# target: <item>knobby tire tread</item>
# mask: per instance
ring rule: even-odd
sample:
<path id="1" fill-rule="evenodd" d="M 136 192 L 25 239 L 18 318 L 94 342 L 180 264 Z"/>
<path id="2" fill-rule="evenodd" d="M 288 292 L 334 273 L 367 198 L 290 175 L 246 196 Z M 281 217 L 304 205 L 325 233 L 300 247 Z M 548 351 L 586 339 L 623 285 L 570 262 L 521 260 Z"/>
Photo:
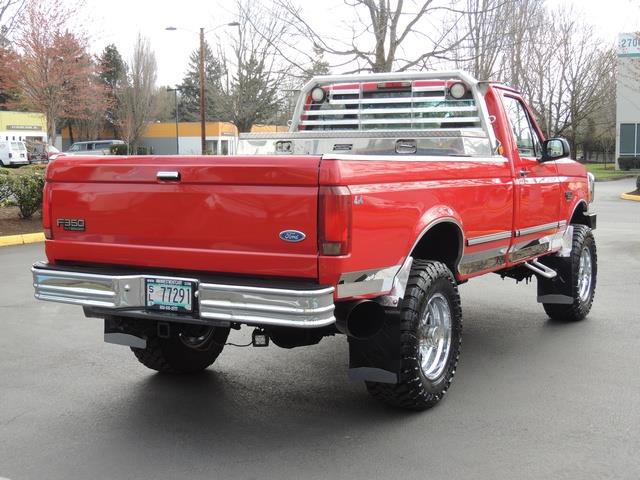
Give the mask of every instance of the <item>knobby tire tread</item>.
<path id="1" fill-rule="evenodd" d="M 412 410 L 425 410 L 437 404 L 446 393 L 454 377 L 460 355 L 462 324 L 461 304 L 456 281 L 448 267 L 444 264 L 436 261 L 414 260 L 411 272 L 400 311 L 401 366 L 399 383 L 394 384 L 366 382 L 368 391 L 374 398 L 394 407 Z M 420 321 L 420 308 L 430 287 L 439 279 L 446 279 L 454 294 L 449 299 L 454 323 L 453 328 L 457 328 L 457 333 L 452 340 L 452 355 L 439 386 L 435 391 L 426 391 L 421 374 L 417 350 L 416 322 Z"/>
<path id="2" fill-rule="evenodd" d="M 588 314 L 591 309 L 593 301 L 595 297 L 597 272 L 597 251 L 594 237 L 592 231 L 588 226 L 575 224 L 573 225 L 573 232 L 571 256 L 567 258 L 572 263 L 572 270 L 580 260 L 580 256 L 585 243 L 591 242 L 592 246 L 592 291 L 588 302 L 582 302 L 578 294 L 577 279 L 572 288 L 574 302 L 569 305 L 543 303 L 543 307 L 548 316 L 554 320 L 572 322 L 583 320 Z"/>

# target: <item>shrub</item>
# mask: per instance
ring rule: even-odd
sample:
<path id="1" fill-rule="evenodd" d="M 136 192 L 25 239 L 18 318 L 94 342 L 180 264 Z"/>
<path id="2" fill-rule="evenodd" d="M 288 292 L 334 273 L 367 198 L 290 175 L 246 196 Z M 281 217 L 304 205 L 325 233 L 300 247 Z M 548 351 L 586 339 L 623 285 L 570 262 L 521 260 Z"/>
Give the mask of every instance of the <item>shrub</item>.
<path id="1" fill-rule="evenodd" d="M 8 186 L 10 193 L 15 199 L 20 211 L 20 217 L 26 219 L 30 217 L 41 208 L 42 202 L 42 195 L 45 179 L 44 170 L 40 168 L 32 168 L 19 175 L 11 175 L 3 178 L 8 178 Z"/>
<path id="2" fill-rule="evenodd" d="M 128 146 L 125 144 L 115 144 L 110 147 L 110 153 L 113 155 L 127 155 Z M 135 150 L 131 147 L 129 147 L 129 155 L 148 155 L 152 153 L 151 147 L 142 146 L 138 146 Z"/>
<path id="3" fill-rule="evenodd" d="M 627 171 L 631 169 L 640 169 L 640 157 L 618 157 L 618 164 L 621 170 Z"/>
<path id="4" fill-rule="evenodd" d="M 39 171 L 43 172 L 46 170 L 47 166 L 46 164 L 31 164 L 22 168 L 24 169 L 22 170 L 28 170 Z"/>
<path id="5" fill-rule="evenodd" d="M 115 144 L 110 146 L 110 153 L 113 155 L 127 155 L 128 149 L 128 145 L 126 144 Z"/>
<path id="6" fill-rule="evenodd" d="M 8 171 L 0 168 L 0 204 L 3 204 L 11 195 L 10 180 L 10 176 Z"/>

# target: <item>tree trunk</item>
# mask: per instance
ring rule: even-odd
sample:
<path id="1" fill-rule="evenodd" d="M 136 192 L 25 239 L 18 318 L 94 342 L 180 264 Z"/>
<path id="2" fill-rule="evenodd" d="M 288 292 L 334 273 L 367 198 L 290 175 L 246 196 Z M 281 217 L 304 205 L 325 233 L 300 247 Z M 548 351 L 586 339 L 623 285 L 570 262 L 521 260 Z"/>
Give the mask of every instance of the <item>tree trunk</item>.
<path id="1" fill-rule="evenodd" d="M 56 122 L 54 116 L 50 114 L 48 115 L 47 116 L 47 131 L 48 143 L 52 145 L 55 143 L 56 137 Z"/>

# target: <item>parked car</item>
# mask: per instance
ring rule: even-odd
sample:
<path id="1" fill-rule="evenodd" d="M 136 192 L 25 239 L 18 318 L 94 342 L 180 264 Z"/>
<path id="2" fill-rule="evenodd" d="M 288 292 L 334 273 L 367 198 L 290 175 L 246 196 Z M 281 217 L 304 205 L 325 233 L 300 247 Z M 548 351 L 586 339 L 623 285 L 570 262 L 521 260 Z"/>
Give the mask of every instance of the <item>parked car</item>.
<path id="1" fill-rule="evenodd" d="M 69 149 L 65 153 L 69 155 L 109 155 L 111 146 L 126 143 L 121 140 L 98 140 L 94 141 L 85 141 L 73 143 Z"/>
<path id="2" fill-rule="evenodd" d="M 0 141 L 0 163 L 6 167 L 17 165 L 24 165 L 29 164 L 29 160 L 26 146 L 23 141 Z"/>
<path id="3" fill-rule="evenodd" d="M 29 153 L 29 159 L 31 163 L 46 162 L 51 160 L 61 153 L 57 148 L 52 145 L 41 142 L 36 142 L 38 143 L 33 143 L 27 146 Z"/>

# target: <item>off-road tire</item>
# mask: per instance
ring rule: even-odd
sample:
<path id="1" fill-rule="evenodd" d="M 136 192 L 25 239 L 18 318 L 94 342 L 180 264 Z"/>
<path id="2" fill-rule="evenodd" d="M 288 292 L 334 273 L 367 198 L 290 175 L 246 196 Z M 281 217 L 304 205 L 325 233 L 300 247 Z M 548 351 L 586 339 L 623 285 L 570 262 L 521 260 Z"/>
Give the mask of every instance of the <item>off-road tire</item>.
<path id="1" fill-rule="evenodd" d="M 591 229 L 584 225 L 573 225 L 573 234 L 571 256 L 561 259 L 569 264 L 572 274 L 573 282 L 571 296 L 574 300 L 572 304 L 553 304 L 543 303 L 543 307 L 548 316 L 554 320 L 561 321 L 579 321 L 584 319 L 588 314 L 591 308 L 595 296 L 595 292 L 597 275 L 597 254 L 595 240 Z M 591 277 L 590 291 L 587 299 L 581 299 L 579 292 L 579 278 L 578 273 L 580 266 L 580 260 L 582 253 L 585 248 L 591 253 Z"/>
<path id="2" fill-rule="evenodd" d="M 172 334 L 169 338 L 160 338 L 154 335 L 147 338 L 147 345 L 145 349 L 131 348 L 137 359 L 148 368 L 164 373 L 192 373 L 201 371 L 213 364 L 223 349 L 229 333 L 229 328 L 216 327 L 207 344 L 197 349 L 186 346 L 182 341 L 177 333 Z"/>
<path id="3" fill-rule="evenodd" d="M 411 272 L 404 297 L 399 307 L 401 352 L 401 364 L 398 384 L 366 382 L 367 389 L 374 398 L 395 407 L 411 410 L 424 410 L 432 407 L 441 400 L 452 382 L 458 362 L 461 347 L 462 325 L 462 313 L 459 294 L 454 276 L 445 264 L 435 261 L 414 260 Z M 451 313 L 451 340 L 449 352 L 444 369 L 437 378 L 430 380 L 423 374 L 419 357 L 419 330 L 421 321 L 430 298 L 436 294 L 440 294 L 446 299 Z"/>

